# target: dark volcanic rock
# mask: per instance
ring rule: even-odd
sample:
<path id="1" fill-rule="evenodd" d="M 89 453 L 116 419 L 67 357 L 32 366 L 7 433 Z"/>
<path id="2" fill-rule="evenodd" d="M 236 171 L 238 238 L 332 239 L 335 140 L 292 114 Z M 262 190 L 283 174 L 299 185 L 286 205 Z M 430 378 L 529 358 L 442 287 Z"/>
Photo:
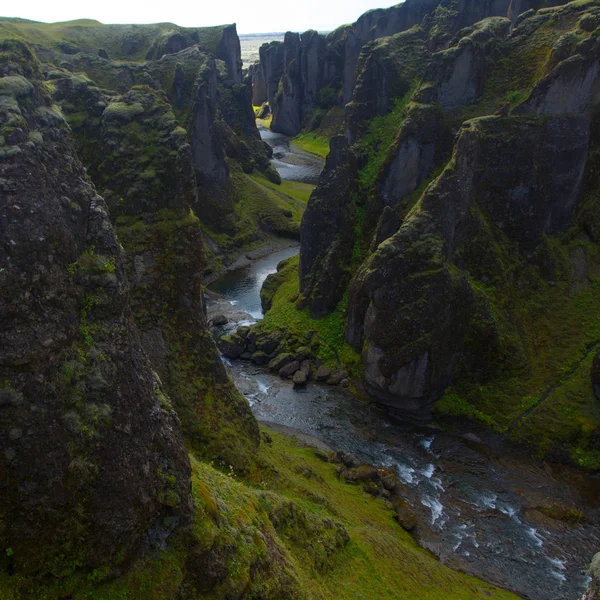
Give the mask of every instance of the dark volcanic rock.
<path id="1" fill-rule="evenodd" d="M 191 517 L 190 468 L 177 418 L 143 352 L 127 302 L 129 292 L 122 249 L 111 226 L 105 204 L 96 193 L 74 151 L 67 123 L 51 102 L 40 79 L 37 63 L 23 44 L 6 40 L 0 48 L 4 60 L 0 89 L 0 127 L 5 127 L 18 113 L 21 127 L 0 150 L 0 179 L 6 183 L 1 199 L 0 304 L 3 343 L 0 349 L 0 430 L 17 433 L 0 437 L 0 546 L 13 549 L 13 570 L 24 573 L 70 572 L 71 567 L 94 568 L 107 564 L 117 568 L 139 551 L 145 540 L 154 539 L 160 544 L 177 525 L 188 523 Z"/>
<path id="2" fill-rule="evenodd" d="M 357 350 L 362 348 L 368 392 L 380 402 L 407 416 L 428 418 L 430 405 L 439 397 L 449 383 L 476 305 L 475 295 L 465 275 L 453 269 L 447 261 L 469 250 L 469 240 L 478 229 L 477 218 L 473 218 L 474 204 L 494 223 L 498 223 L 503 233 L 525 253 L 541 241 L 543 235 L 564 230 L 575 210 L 585 168 L 590 130 L 588 116 L 550 119 L 485 117 L 465 124 L 457 144 L 454 163 L 423 196 L 418 211 L 364 263 L 350 288 L 347 339 Z M 472 254 L 473 261 L 482 259 L 481 255 Z M 469 265 L 475 273 L 477 262 Z"/>

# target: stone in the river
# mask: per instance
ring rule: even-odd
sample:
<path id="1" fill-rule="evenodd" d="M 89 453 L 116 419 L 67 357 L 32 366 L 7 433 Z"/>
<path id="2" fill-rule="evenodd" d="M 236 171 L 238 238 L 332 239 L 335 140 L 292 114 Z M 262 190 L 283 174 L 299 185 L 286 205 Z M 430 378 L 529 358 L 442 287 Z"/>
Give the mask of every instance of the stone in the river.
<path id="1" fill-rule="evenodd" d="M 261 351 L 257 351 L 251 355 L 251 361 L 258 365 L 263 365 L 267 363 L 269 358 L 267 354 L 266 353 Z"/>
<path id="2" fill-rule="evenodd" d="M 324 365 L 320 365 L 317 370 L 316 372 L 316 376 L 315 376 L 317 381 L 325 381 L 329 378 L 331 374 L 331 370 L 327 367 Z"/>
<path id="3" fill-rule="evenodd" d="M 213 326 L 221 326 L 226 324 L 229 322 L 227 317 L 226 316 L 222 314 L 217 314 L 219 315 L 215 315 L 212 319 Z"/>
<path id="4" fill-rule="evenodd" d="M 243 340 L 237 335 L 231 336 L 222 336 L 219 343 L 219 347 L 222 353 L 227 357 L 233 359 L 239 358 L 245 351 L 245 345 Z"/>
<path id="5" fill-rule="evenodd" d="M 300 369 L 300 365 L 299 361 L 294 361 L 282 367 L 279 371 L 280 376 L 286 378 L 290 378 Z"/>
<path id="6" fill-rule="evenodd" d="M 280 371 L 280 369 L 289 363 L 294 362 L 294 358 L 292 354 L 288 353 L 281 353 L 274 358 L 270 361 L 268 366 L 271 371 L 276 372 Z"/>
<path id="7" fill-rule="evenodd" d="M 306 373 L 301 370 L 300 370 L 295 373 L 294 374 L 292 379 L 293 381 L 294 388 L 303 387 L 305 386 L 307 382 L 307 378 Z"/>

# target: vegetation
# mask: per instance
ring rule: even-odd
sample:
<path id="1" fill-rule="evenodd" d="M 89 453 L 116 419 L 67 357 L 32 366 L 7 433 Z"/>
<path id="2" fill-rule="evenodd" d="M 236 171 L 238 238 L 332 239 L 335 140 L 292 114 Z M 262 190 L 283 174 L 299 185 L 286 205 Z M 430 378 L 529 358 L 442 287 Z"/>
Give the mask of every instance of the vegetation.
<path id="1" fill-rule="evenodd" d="M 321 135 L 315 132 L 311 132 L 298 135 L 293 139 L 293 144 L 297 146 L 302 150 L 319 156 L 323 158 L 327 157 L 329 153 L 329 138 Z"/>
<path id="2" fill-rule="evenodd" d="M 331 367 L 344 366 L 352 376 L 358 376 L 360 372 L 360 356 L 346 343 L 344 338 L 347 298 L 343 300 L 335 310 L 323 319 L 313 319 L 307 308 L 297 309 L 297 303 L 299 296 L 298 269 L 299 256 L 295 256 L 287 261 L 279 279 L 280 285 L 273 295 L 270 308 L 260 325 L 263 330 L 285 330 L 293 334 L 303 335 L 311 330 L 317 332 L 319 344 L 316 356 Z"/>
<path id="3" fill-rule="evenodd" d="M 216 600 L 250 591 L 251 597 L 273 600 L 341 600 L 365 597 L 396 600 L 399 594 L 408 600 L 477 600 L 483 597 L 500 600 L 514 599 L 514 595 L 444 566 L 416 543 L 393 519 L 390 505 L 367 494 L 361 486 L 344 483 L 337 476 L 335 466 L 318 458 L 314 450 L 263 428 L 263 440 L 254 471 L 245 479 L 239 479 L 229 468 L 223 472 L 192 458 L 192 481 L 196 512 L 192 532 L 179 534 L 168 550 L 161 551 L 160 556 L 141 558 L 128 573 L 112 581 L 108 569 L 99 569 L 87 575 L 74 575 L 55 585 L 29 578 L 0 574 L 0 596 L 5 600 L 57 600 L 68 596 L 75 600 L 172 600 L 183 584 L 190 600 L 209 598 Z M 204 591 L 208 581 L 217 584 L 212 591 Z"/>

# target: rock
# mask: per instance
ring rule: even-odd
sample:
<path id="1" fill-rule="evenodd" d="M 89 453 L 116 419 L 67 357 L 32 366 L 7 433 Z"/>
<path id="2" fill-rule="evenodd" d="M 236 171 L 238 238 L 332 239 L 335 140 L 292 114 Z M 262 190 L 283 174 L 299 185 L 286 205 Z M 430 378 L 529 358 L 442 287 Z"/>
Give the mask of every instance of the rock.
<path id="1" fill-rule="evenodd" d="M 99 49 L 98 52 L 98 56 L 101 58 L 108 60 L 109 58 L 109 56 L 106 50 L 104 49 Z"/>
<path id="2" fill-rule="evenodd" d="M 256 346 L 257 350 L 265 352 L 266 354 L 270 354 L 276 350 L 281 342 L 282 334 L 277 332 L 271 332 L 273 333 L 262 334 L 256 341 Z"/>
<path id="3" fill-rule="evenodd" d="M 284 378 L 290 378 L 300 369 L 300 365 L 299 361 L 294 360 L 293 362 L 287 364 L 280 369 L 279 370 L 279 375 Z"/>
<path id="4" fill-rule="evenodd" d="M 341 379 L 340 386 L 344 388 L 348 388 L 350 385 L 350 380 L 347 378 Z"/>
<path id="5" fill-rule="evenodd" d="M 258 365 L 264 365 L 268 363 L 269 361 L 269 354 L 268 356 L 265 352 L 258 351 L 254 353 L 253 353 L 250 358 L 252 362 Z"/>
<path id="6" fill-rule="evenodd" d="M 151 536 L 166 541 L 177 529 L 192 523 L 191 471 L 180 422 L 145 356 L 129 305 L 130 291 L 125 255 L 109 219 L 108 208 L 91 183 L 75 151 L 70 127 L 53 104 L 40 72 L 40 65 L 27 46 L 18 40 L 0 40 L 3 70 L 0 82 L 5 107 L 8 94 L 13 111 L 18 110 L 21 130 L 40 133 L 42 143 L 20 143 L 20 152 L 0 160 L 0 181 L 11 181 L 0 205 L 0 244 L 2 337 L 0 348 L 0 431 L 8 433 L 0 436 L 0 547 L 11 549 L 11 572 L 20 577 L 57 578 L 76 563 L 81 572 L 105 567 L 117 573 L 139 556 Z M 113 274 L 111 289 L 103 288 L 105 271 Z M 0 113 L 0 127 L 7 125 L 7 111 Z M 21 77 L 28 85 L 20 85 L 10 77 Z"/>
<path id="7" fill-rule="evenodd" d="M 243 339 L 236 335 L 229 335 L 220 337 L 219 348 L 224 355 L 232 359 L 238 359 L 245 351 L 245 344 Z"/>
<path id="8" fill-rule="evenodd" d="M 292 354 L 288 353 L 280 353 L 273 359 L 269 362 L 268 367 L 270 371 L 275 372 L 279 372 L 281 368 L 290 363 L 294 362 L 294 358 Z"/>
<path id="9" fill-rule="evenodd" d="M 318 448 L 316 448 L 313 452 L 316 457 L 320 460 L 324 462 L 329 462 L 330 460 L 331 455 L 330 453 L 325 451 Z"/>
<path id="10" fill-rule="evenodd" d="M 395 512 L 394 517 L 401 527 L 410 533 L 415 529 L 417 522 L 416 514 L 410 505 L 404 500 L 400 498 L 393 498 L 392 503 Z"/>
<path id="11" fill-rule="evenodd" d="M 301 362 L 308 358 L 310 358 L 312 355 L 311 349 L 305 346 L 300 346 L 295 350 L 296 359 Z"/>
<path id="12" fill-rule="evenodd" d="M 251 352 L 247 351 L 244 351 L 240 356 L 241 359 L 244 360 L 251 360 L 251 359 L 253 355 Z"/>
<path id="13" fill-rule="evenodd" d="M 326 382 L 330 385 L 339 385 L 343 380 L 347 378 L 347 374 L 343 371 L 341 370 L 337 370 L 333 372 L 332 372 L 328 378 Z"/>
<path id="14" fill-rule="evenodd" d="M 361 466 L 350 468 L 342 472 L 343 477 L 348 481 L 353 482 L 357 482 L 376 481 L 378 478 L 378 469 L 371 465 L 361 465 Z"/>
<path id="15" fill-rule="evenodd" d="M 229 322 L 228 318 L 224 315 L 222 314 L 218 314 L 220 315 L 216 315 L 212 318 L 212 322 L 213 326 L 217 327 L 222 326 L 228 323 Z"/>
<path id="16" fill-rule="evenodd" d="M 307 360 L 303 360 L 300 365 L 300 370 L 305 374 L 307 381 L 310 377 L 311 373 L 311 369 L 310 362 Z"/>
<path id="17" fill-rule="evenodd" d="M 267 119 L 268 117 L 271 113 L 270 108 L 267 102 L 263 103 L 265 104 L 262 104 L 261 108 L 257 116 L 257 118 L 262 119 Z"/>
<path id="18" fill-rule="evenodd" d="M 335 453 L 334 462 L 340 463 L 348 468 L 355 468 L 361 465 L 360 461 L 357 458 L 350 454 L 343 451 L 339 451 Z"/>
<path id="19" fill-rule="evenodd" d="M 324 365 L 320 365 L 317 370 L 315 376 L 316 380 L 321 382 L 325 381 L 329 378 L 331 374 L 331 370 L 329 368 Z"/>
<path id="20" fill-rule="evenodd" d="M 304 387 L 305 386 L 307 382 L 307 377 L 306 375 L 303 371 L 299 370 L 293 374 L 293 379 L 292 377 L 294 388 Z"/>

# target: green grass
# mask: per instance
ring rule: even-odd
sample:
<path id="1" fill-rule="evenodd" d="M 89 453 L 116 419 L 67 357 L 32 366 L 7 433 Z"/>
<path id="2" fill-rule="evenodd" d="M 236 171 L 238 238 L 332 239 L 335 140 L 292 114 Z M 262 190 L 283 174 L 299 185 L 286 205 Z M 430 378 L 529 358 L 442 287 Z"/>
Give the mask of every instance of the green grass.
<path id="1" fill-rule="evenodd" d="M 254 471 L 247 480 L 239 479 L 230 469 L 223 472 L 192 458 L 192 487 L 196 509 L 192 532 L 172 538 L 170 549 L 138 561 L 128 573 L 112 581 L 107 580 L 106 568 L 73 576 L 59 583 L 36 582 L 35 578 L 0 575 L 0 596 L 4 600 L 59 600 L 68 596 L 73 600 L 173 600 L 183 580 L 188 581 L 189 600 L 219 600 L 228 597 L 259 597 L 268 600 L 349 600 L 377 598 L 383 600 L 515 600 L 517 596 L 446 567 L 416 543 L 394 520 L 388 504 L 365 493 L 361 486 L 344 483 L 337 475 L 335 465 L 318 460 L 313 449 L 297 445 L 294 440 L 264 429 L 270 441 L 262 444 Z M 216 565 L 224 569 L 222 582 L 209 592 L 193 591 L 198 582 L 202 582 Z M 345 545 L 334 537 L 342 526 L 351 540 Z"/>
<path id="2" fill-rule="evenodd" d="M 54 23 L 44 23 L 32 21 L 15 22 L 14 20 L 0 19 L 0 37 L 19 38 L 29 43 L 44 45 L 52 49 L 72 52 L 79 50 L 96 55 L 100 49 L 106 50 L 111 60 L 143 60 L 151 47 L 171 34 L 178 33 L 189 39 L 190 45 L 197 42 L 208 51 L 215 53 L 223 31 L 223 26 L 200 28 L 185 28 L 169 23 L 142 25 L 110 25 L 87 19 Z M 198 42 L 191 36 L 196 32 Z"/>
<path id="3" fill-rule="evenodd" d="M 384 116 L 378 116 L 371 120 L 368 131 L 359 143 L 366 150 L 368 157 L 367 165 L 359 172 L 359 180 L 362 187 L 368 190 L 374 182 L 384 162 L 390 147 L 398 134 L 404 118 L 406 108 L 415 89 L 411 89 L 401 98 L 396 100 L 392 111 Z"/>
<path id="4" fill-rule="evenodd" d="M 315 186 L 315 185 L 302 182 L 290 181 L 283 180 L 280 184 L 276 184 L 268 180 L 262 175 L 258 173 L 251 174 L 251 176 L 254 181 L 260 185 L 268 188 L 274 191 L 279 195 L 286 196 L 288 200 L 299 202 L 303 205 L 306 205 Z"/>
<path id="5" fill-rule="evenodd" d="M 297 146 L 303 151 L 317 155 L 323 158 L 327 157 L 330 151 L 329 142 L 329 138 L 320 135 L 314 132 L 297 135 L 293 140 L 293 144 Z"/>

